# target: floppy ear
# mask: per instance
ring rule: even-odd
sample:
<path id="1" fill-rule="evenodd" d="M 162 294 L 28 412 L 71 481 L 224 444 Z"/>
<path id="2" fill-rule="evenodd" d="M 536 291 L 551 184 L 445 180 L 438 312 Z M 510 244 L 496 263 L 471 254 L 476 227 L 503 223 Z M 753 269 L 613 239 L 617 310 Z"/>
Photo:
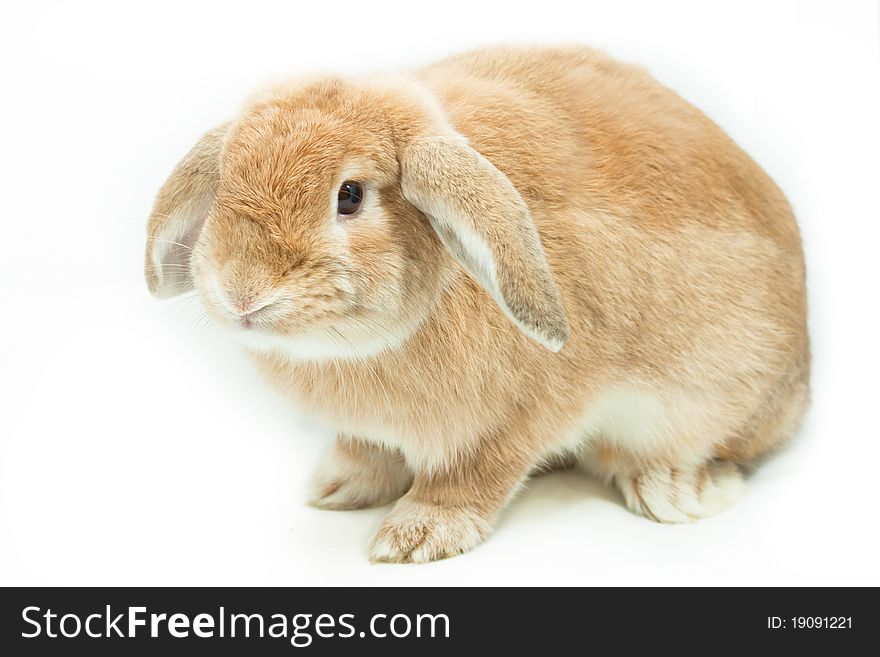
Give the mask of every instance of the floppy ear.
<path id="1" fill-rule="evenodd" d="M 145 255 L 145 276 L 150 292 L 158 297 L 171 297 L 193 288 L 190 266 L 190 255 L 215 197 L 220 178 L 219 165 L 220 154 L 227 129 L 226 124 L 206 133 L 176 166 L 157 194 L 147 226 L 147 239 Z"/>
<path id="2" fill-rule="evenodd" d="M 559 351 L 568 337 L 568 326 L 557 288 L 547 262 L 538 234 L 525 203 L 508 178 L 483 156 L 459 139 L 444 137 L 418 138 L 404 148 L 401 158 L 401 184 L 404 197 L 426 215 L 447 250 L 495 300 L 505 313 L 523 333 L 552 351 Z"/>

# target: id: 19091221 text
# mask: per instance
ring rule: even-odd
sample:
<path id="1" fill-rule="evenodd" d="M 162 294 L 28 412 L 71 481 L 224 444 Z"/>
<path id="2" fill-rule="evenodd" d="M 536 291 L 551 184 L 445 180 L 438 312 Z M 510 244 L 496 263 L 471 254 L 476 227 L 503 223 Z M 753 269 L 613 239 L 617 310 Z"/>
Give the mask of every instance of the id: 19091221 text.
<path id="1" fill-rule="evenodd" d="M 769 616 L 767 619 L 767 629 L 825 629 L 829 630 L 838 629 L 852 629 L 852 617 L 836 616 L 796 616 L 784 618 L 777 616 Z"/>

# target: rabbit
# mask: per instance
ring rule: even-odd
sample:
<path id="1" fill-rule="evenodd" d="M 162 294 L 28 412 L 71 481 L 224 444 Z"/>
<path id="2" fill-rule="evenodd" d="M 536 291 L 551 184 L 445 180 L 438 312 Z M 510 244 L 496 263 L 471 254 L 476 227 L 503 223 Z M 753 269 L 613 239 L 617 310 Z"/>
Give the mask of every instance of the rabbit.
<path id="1" fill-rule="evenodd" d="M 368 555 L 373 562 L 426 562 L 462 554 L 486 539 L 506 505 L 532 474 L 548 464 L 563 462 L 618 489 L 628 509 L 660 523 L 683 523 L 710 516 L 732 504 L 744 491 L 744 474 L 795 432 L 809 403 L 809 355 L 804 257 L 792 208 L 774 182 L 705 115 L 638 68 L 585 46 L 487 47 L 404 73 L 349 77 L 331 75 L 283 83 L 257 94 L 232 121 L 205 134 L 160 187 L 149 221 L 144 274 L 152 294 L 165 298 L 194 288 L 214 323 L 233 334 L 271 384 L 339 432 L 311 483 L 311 504 L 328 510 L 393 505 L 372 539 Z"/>

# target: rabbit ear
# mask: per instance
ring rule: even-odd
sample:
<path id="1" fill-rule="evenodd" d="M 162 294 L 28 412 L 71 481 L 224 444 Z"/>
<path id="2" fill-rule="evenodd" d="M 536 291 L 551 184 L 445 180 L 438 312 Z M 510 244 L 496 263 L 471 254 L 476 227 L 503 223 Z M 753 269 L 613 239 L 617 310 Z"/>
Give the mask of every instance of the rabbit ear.
<path id="1" fill-rule="evenodd" d="M 147 239 L 145 257 L 145 276 L 150 292 L 158 297 L 171 297 L 193 288 L 193 284 L 189 266 L 192 249 L 214 200 L 220 177 L 220 154 L 227 129 L 226 124 L 206 133 L 177 165 L 158 192 L 147 226 Z"/>
<path id="2" fill-rule="evenodd" d="M 404 196 L 426 215 L 447 250 L 495 300 L 505 313 L 523 333 L 552 351 L 559 351 L 568 337 L 568 325 L 557 288 L 547 262 L 538 234 L 525 203 L 508 178 L 485 158 L 457 137 L 418 138 L 404 148 L 401 158 L 401 183 Z"/>

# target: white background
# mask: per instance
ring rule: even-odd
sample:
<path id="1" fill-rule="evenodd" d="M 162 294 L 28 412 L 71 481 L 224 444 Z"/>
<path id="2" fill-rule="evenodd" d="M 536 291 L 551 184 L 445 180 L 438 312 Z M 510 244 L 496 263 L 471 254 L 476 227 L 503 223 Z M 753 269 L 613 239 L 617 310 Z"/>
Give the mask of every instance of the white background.
<path id="1" fill-rule="evenodd" d="M 556 2 L 335 2 L 299 3 L 4 3 L 0 23 L 0 179 L 2 186 L 0 244 L 0 584 L 212 585 L 687 584 L 880 584 L 878 339 L 880 47 L 880 13 L 876 2 Z M 799 213 L 808 259 L 815 363 L 813 408 L 796 443 L 756 473 L 744 501 L 720 516 L 689 526 L 659 526 L 625 511 L 617 495 L 575 473 L 559 473 L 537 479 L 511 504 L 489 542 L 463 557 L 424 566 L 371 566 L 365 546 L 386 509 L 328 513 L 304 505 L 306 478 L 332 433 L 303 419 L 259 379 L 242 353 L 201 321 L 197 301 L 156 302 L 148 295 L 141 275 L 144 226 L 153 195 L 172 167 L 204 130 L 228 118 L 263 82 L 321 69 L 352 74 L 421 64 L 465 48 L 504 41 L 582 41 L 643 65 L 718 121 L 779 182 Z"/>

